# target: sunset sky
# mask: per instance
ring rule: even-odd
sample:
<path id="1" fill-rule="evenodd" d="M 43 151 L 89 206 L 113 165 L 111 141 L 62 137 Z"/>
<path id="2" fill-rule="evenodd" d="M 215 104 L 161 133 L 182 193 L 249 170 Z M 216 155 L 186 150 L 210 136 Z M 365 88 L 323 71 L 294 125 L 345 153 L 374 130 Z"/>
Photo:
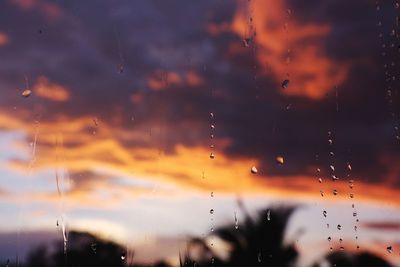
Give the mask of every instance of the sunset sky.
<path id="1" fill-rule="evenodd" d="M 115 240 L 135 250 L 139 260 L 152 261 L 162 258 L 175 259 L 186 237 L 194 236 L 205 237 L 213 227 L 234 223 L 235 212 L 240 224 L 245 215 L 237 203 L 240 199 L 252 214 L 270 205 L 301 204 L 290 225 L 287 238 L 296 238 L 296 231 L 303 226 L 305 233 L 296 241 L 304 266 L 318 258 L 342 236 L 349 251 L 354 251 L 357 245 L 380 255 L 400 267 L 400 110 L 399 79 L 400 49 L 398 9 L 397 1 L 333 0 L 320 1 L 266 0 L 212 0 L 190 1 L 168 0 L 1 0 L 0 6 L 0 203 L 0 264 L 17 253 L 24 254 L 32 244 L 53 239 L 62 240 L 62 227 L 87 231 Z M 387 254 L 386 246 L 393 246 L 394 253 Z M 330 245 L 326 240 L 328 235 L 335 239 Z M 336 229 L 337 223 L 344 226 L 340 233 Z M 31 90 L 28 97 L 21 96 L 25 90 Z M 278 163 L 276 157 L 283 157 L 283 164 Z M 326 219 L 322 214 L 323 209 L 329 213 Z M 253 165 L 259 172 L 250 172 Z"/>

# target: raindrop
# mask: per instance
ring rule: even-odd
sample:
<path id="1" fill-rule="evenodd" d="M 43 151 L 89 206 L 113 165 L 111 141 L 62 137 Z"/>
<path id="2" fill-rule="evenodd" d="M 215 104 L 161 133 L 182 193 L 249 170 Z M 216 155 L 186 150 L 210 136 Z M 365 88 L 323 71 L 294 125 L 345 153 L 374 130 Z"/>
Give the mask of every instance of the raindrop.
<path id="1" fill-rule="evenodd" d="M 355 212 L 353 212 L 353 217 L 356 217 L 357 215 L 357 213 Z"/>
<path id="2" fill-rule="evenodd" d="M 94 254 L 96 254 L 97 250 L 97 246 L 96 243 L 91 243 L 91 248 Z"/>
<path id="3" fill-rule="evenodd" d="M 249 47 L 251 45 L 252 41 L 252 39 L 250 38 L 246 38 L 242 40 L 244 48 L 245 47 Z"/>
<path id="4" fill-rule="evenodd" d="M 214 117 L 214 113 L 212 112 L 210 112 L 210 118 L 213 119 Z"/>
<path id="5" fill-rule="evenodd" d="M 343 241 L 342 237 L 341 239 L 340 237 L 339 242 L 342 243 Z"/>
<path id="6" fill-rule="evenodd" d="M 349 194 L 350 198 L 354 198 L 354 194 L 352 193 Z"/>
<path id="7" fill-rule="evenodd" d="M 252 166 L 251 169 L 251 173 L 253 174 L 257 174 L 258 172 L 257 168 L 254 166 Z"/>
<path id="8" fill-rule="evenodd" d="M 319 168 L 317 168 L 317 172 L 320 173 L 321 171 L 321 169 Z"/>
<path id="9" fill-rule="evenodd" d="M 58 228 L 59 224 L 58 219 L 56 222 L 56 225 Z"/>
<path id="10" fill-rule="evenodd" d="M 267 221 L 270 221 L 271 218 L 270 215 L 271 212 L 268 208 L 267 213 Z"/>
<path id="11" fill-rule="evenodd" d="M 329 154 L 331 155 L 329 156 L 334 156 L 335 155 L 334 152 L 331 151 Z"/>
<path id="12" fill-rule="evenodd" d="M 395 8 L 397 8 L 397 10 L 400 6 L 399 2 L 396 2 L 395 4 Z"/>
<path id="13" fill-rule="evenodd" d="M 122 74 L 124 70 L 124 65 L 121 63 L 117 65 L 117 69 L 119 74 Z"/>
<path id="14" fill-rule="evenodd" d="M 215 129 L 215 125 L 212 124 L 210 127 L 211 129 Z"/>
<path id="15" fill-rule="evenodd" d="M 214 159 L 215 157 L 214 153 L 210 153 L 210 157 L 209 155 L 210 159 Z"/>
<path id="16" fill-rule="evenodd" d="M 323 190 L 320 190 L 320 194 L 323 198 L 324 194 Z"/>
<path id="17" fill-rule="evenodd" d="M 329 237 L 326 239 L 330 242 L 331 241 L 331 237 Z"/>
<path id="18" fill-rule="evenodd" d="M 238 229 L 239 228 L 238 223 L 238 221 L 237 216 L 235 211 L 234 215 L 235 227 L 235 229 Z"/>
<path id="19" fill-rule="evenodd" d="M 318 179 L 319 183 L 322 183 L 322 178 L 320 178 Z"/>
<path id="20" fill-rule="evenodd" d="M 339 223 L 337 226 L 338 231 L 339 229 L 340 231 L 342 227 Z"/>
<path id="21" fill-rule="evenodd" d="M 330 169 L 333 171 L 335 171 L 335 167 L 332 165 L 330 165 Z"/>
<path id="22" fill-rule="evenodd" d="M 333 140 L 332 139 L 328 139 L 329 144 L 332 145 L 333 144 Z"/>
<path id="23" fill-rule="evenodd" d="M 388 253 L 392 253 L 393 251 L 392 246 L 389 246 L 385 249 L 387 249 Z"/>
<path id="24" fill-rule="evenodd" d="M 210 195 L 212 196 L 210 197 L 214 197 L 214 193 L 212 191 Z"/>
<path id="25" fill-rule="evenodd" d="M 125 254 L 122 254 L 121 256 L 121 260 L 125 260 L 126 258 Z"/>
<path id="26" fill-rule="evenodd" d="M 212 143 L 210 146 L 210 148 L 214 148 L 215 147 Z"/>
<path id="27" fill-rule="evenodd" d="M 260 264 L 262 260 L 261 255 L 262 257 L 261 252 L 258 253 L 258 258 L 257 259 Z"/>
<path id="28" fill-rule="evenodd" d="M 26 98 L 30 96 L 32 92 L 31 90 L 27 89 L 23 91 L 21 95 Z"/>
<path id="29" fill-rule="evenodd" d="M 291 82 L 287 79 L 286 79 L 282 82 L 281 86 L 283 89 L 287 89 L 289 85 L 289 82 Z"/>
<path id="30" fill-rule="evenodd" d="M 209 214 L 214 214 L 214 210 L 212 209 L 211 208 L 209 212 L 211 213 Z"/>
<path id="31" fill-rule="evenodd" d="M 333 175 L 331 176 L 333 181 L 339 180 L 339 178 L 335 175 Z"/>
<path id="32" fill-rule="evenodd" d="M 344 250 L 344 247 L 342 246 L 341 245 L 340 250 Z"/>
<path id="33" fill-rule="evenodd" d="M 350 172 L 352 169 L 352 167 L 350 163 L 347 163 L 347 167 Z"/>
<path id="34" fill-rule="evenodd" d="M 326 217 L 327 217 L 327 211 L 324 210 L 323 212 L 323 216 Z"/>
<path id="35" fill-rule="evenodd" d="M 277 156 L 276 158 L 276 162 L 281 165 L 285 164 L 284 163 L 284 159 L 283 156 Z"/>
<path id="36" fill-rule="evenodd" d="M 333 191 L 333 195 L 337 195 L 338 193 L 338 192 L 335 188 Z"/>

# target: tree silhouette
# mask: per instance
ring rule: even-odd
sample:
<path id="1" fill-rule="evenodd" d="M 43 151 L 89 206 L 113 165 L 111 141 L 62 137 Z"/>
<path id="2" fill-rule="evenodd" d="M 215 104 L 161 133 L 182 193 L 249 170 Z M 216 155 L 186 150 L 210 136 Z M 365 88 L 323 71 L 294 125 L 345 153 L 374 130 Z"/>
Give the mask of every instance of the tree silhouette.
<path id="1" fill-rule="evenodd" d="M 230 266 L 235 267 L 250 266 L 278 266 L 285 267 L 290 265 L 297 257 L 298 253 L 293 244 L 284 245 L 283 242 L 286 227 L 290 217 L 295 209 L 294 207 L 287 207 L 277 209 L 265 210 L 261 212 L 259 217 L 255 222 L 247 213 L 244 224 L 237 228 L 233 225 L 220 228 L 215 231 L 215 235 L 227 243 L 232 249 L 228 259 L 224 261 L 212 253 L 212 249 L 203 241 L 198 239 L 193 239 L 190 244 L 195 243 L 199 246 L 203 247 L 203 255 L 209 258 L 210 253 L 214 266 Z M 183 265 L 188 266 L 207 266 L 211 263 L 201 258 L 195 262 L 190 255 L 186 255 L 185 261 Z"/>
<path id="2" fill-rule="evenodd" d="M 26 267 L 64 267 L 71 266 L 78 267 L 82 266 L 89 267 L 107 267 L 111 266 L 116 267 L 126 266 L 124 261 L 126 252 L 121 246 L 111 241 L 102 240 L 91 234 L 71 231 L 68 236 L 68 249 L 66 253 L 64 253 L 63 244 L 62 242 L 56 242 L 55 249 L 43 246 L 38 247 L 29 253 L 27 260 Z"/>
<path id="3" fill-rule="evenodd" d="M 255 221 L 246 211 L 244 223 L 238 227 L 232 224 L 217 229 L 211 234 L 228 244 L 229 250 L 228 258 L 220 258 L 211 245 L 207 243 L 205 239 L 193 238 L 188 241 L 187 248 L 183 254 L 179 252 L 180 267 L 203 267 L 207 266 L 224 267 L 262 266 L 281 267 L 291 266 L 299 255 L 293 243 L 285 245 L 283 241 L 289 219 L 295 210 L 295 207 L 280 207 L 280 208 L 262 210 Z M 120 267 L 124 266 L 131 267 L 168 267 L 168 263 L 160 262 L 153 264 L 134 264 L 126 260 L 126 249 L 114 242 L 100 239 L 91 234 L 71 231 L 68 237 L 68 249 L 65 255 L 63 242 L 58 242 L 55 247 L 40 246 L 29 253 L 26 264 L 21 267 Z M 313 267 L 329 266 L 342 267 L 390 267 L 390 265 L 381 258 L 365 252 L 357 254 L 351 254 L 340 251 L 328 254 L 322 259 L 322 263 L 314 263 Z"/>
<path id="4" fill-rule="evenodd" d="M 359 254 L 353 254 L 342 252 L 334 252 L 326 256 L 324 260 L 328 265 L 325 264 L 324 266 L 347 267 L 390 267 L 391 265 L 382 259 L 376 256 L 366 252 L 363 252 Z M 317 267 L 322 266 L 322 264 L 316 264 L 312 267 Z"/>

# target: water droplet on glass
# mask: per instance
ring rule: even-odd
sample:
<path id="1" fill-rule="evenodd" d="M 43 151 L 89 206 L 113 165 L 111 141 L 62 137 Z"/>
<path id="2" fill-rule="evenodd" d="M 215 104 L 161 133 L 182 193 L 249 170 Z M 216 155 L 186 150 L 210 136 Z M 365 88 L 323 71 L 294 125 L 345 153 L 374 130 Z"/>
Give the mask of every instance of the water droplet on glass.
<path id="1" fill-rule="evenodd" d="M 330 169 L 333 171 L 335 171 L 335 167 L 332 165 L 330 165 Z"/>
<path id="2" fill-rule="evenodd" d="M 257 168 L 254 166 L 252 166 L 251 169 L 251 173 L 253 174 L 257 174 L 258 172 Z"/>
<path id="3" fill-rule="evenodd" d="M 214 214 L 214 210 L 212 209 L 211 208 L 209 212 L 211 213 L 209 214 Z"/>
<path id="4" fill-rule="evenodd" d="M 352 193 L 349 194 L 350 198 L 354 198 L 354 194 Z"/>
<path id="5" fill-rule="evenodd" d="M 353 217 L 356 217 L 357 215 L 357 213 L 355 212 L 353 212 Z"/>
<path id="6" fill-rule="evenodd" d="M 121 63 L 117 65 L 117 69 L 119 74 L 122 74 L 124 70 L 124 65 Z"/>
<path id="7" fill-rule="evenodd" d="M 332 139 L 328 139 L 329 144 L 332 145 L 333 144 L 333 140 Z"/>
<path id="8" fill-rule="evenodd" d="M 333 195 L 337 195 L 338 193 L 338 192 L 335 188 L 333 191 Z"/>
<path id="9" fill-rule="evenodd" d="M 267 221 L 270 221 L 271 217 L 270 219 L 270 214 L 271 212 L 268 208 L 267 213 Z"/>
<path id="10" fill-rule="evenodd" d="M 262 259 L 261 255 L 262 257 L 261 252 L 259 252 L 258 255 L 257 259 L 260 264 L 262 260 Z"/>
<path id="11" fill-rule="evenodd" d="M 343 252 L 344 248 L 343 245 L 342 247 L 341 245 L 340 250 L 342 250 Z"/>
<path id="12" fill-rule="evenodd" d="M 27 89 L 23 91 L 21 95 L 26 98 L 30 96 L 32 92 L 31 90 Z"/>
<path id="13" fill-rule="evenodd" d="M 322 178 L 320 178 L 318 179 L 319 183 L 322 183 Z"/>
<path id="14" fill-rule="evenodd" d="M 324 210 L 323 212 L 323 216 L 326 217 L 327 217 L 327 211 Z"/>
<path id="15" fill-rule="evenodd" d="M 393 251 L 392 246 L 389 246 L 385 249 L 387 249 L 388 253 L 392 253 Z"/>
<path id="16" fill-rule="evenodd" d="M 213 119 L 214 117 L 214 113 L 212 112 L 210 112 L 210 118 Z"/>
<path id="17" fill-rule="evenodd" d="M 214 159 L 215 157 L 214 153 L 210 153 L 210 157 L 209 155 L 210 159 Z"/>
<path id="18" fill-rule="evenodd" d="M 213 125 L 210 125 L 211 130 L 212 129 L 215 129 L 215 125 L 211 124 Z"/>
<path id="19" fill-rule="evenodd" d="M 237 216 L 235 211 L 234 215 L 235 229 L 238 229 L 239 228 L 238 223 L 238 221 Z"/>
<path id="20" fill-rule="evenodd" d="M 324 194 L 323 190 L 320 190 L 320 194 L 323 198 Z"/>
<path id="21" fill-rule="evenodd" d="M 326 239 L 330 242 L 331 241 L 331 237 L 329 237 Z"/>
<path id="22" fill-rule="evenodd" d="M 283 156 L 277 156 L 276 158 L 276 162 L 281 165 L 285 164 L 284 163 L 284 159 Z"/>
<path id="23" fill-rule="evenodd" d="M 286 79 L 282 82 L 281 86 L 283 89 L 287 89 L 289 85 L 289 82 L 291 82 L 287 79 Z"/>
<path id="24" fill-rule="evenodd" d="M 350 163 L 347 163 L 347 167 L 350 172 L 352 169 L 352 167 Z"/>
<path id="25" fill-rule="evenodd" d="M 336 181 L 340 179 L 335 175 L 333 175 L 331 176 L 333 181 Z"/>
<path id="26" fill-rule="evenodd" d="M 96 254 L 97 248 L 97 247 L 96 243 L 91 243 L 91 248 L 94 254 Z"/>
<path id="27" fill-rule="evenodd" d="M 250 38 L 246 38 L 242 40 L 244 48 L 245 47 L 249 47 L 251 45 L 252 41 L 252 39 Z"/>
<path id="28" fill-rule="evenodd" d="M 212 192 L 210 193 L 211 197 L 214 197 L 214 193 Z"/>
<path id="29" fill-rule="evenodd" d="M 339 223 L 337 226 L 338 231 L 339 229 L 340 231 L 342 227 Z"/>

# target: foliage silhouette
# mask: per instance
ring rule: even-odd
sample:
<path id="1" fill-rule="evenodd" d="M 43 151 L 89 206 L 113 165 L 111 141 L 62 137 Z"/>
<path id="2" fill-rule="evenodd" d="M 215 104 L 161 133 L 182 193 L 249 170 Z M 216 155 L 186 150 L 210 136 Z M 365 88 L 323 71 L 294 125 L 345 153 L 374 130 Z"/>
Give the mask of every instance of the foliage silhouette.
<path id="1" fill-rule="evenodd" d="M 230 248 L 228 257 L 221 257 L 205 239 L 195 238 L 190 239 L 183 256 L 179 251 L 180 267 L 203 267 L 207 266 L 222 267 L 264 266 L 283 267 L 293 266 L 299 254 L 293 243 L 284 245 L 283 241 L 288 222 L 296 207 L 279 207 L 281 208 L 263 210 L 255 221 L 246 211 L 244 223 L 237 227 L 232 224 L 216 229 L 210 237 L 221 239 Z M 91 234 L 71 231 L 68 237 L 68 247 L 67 254 L 64 254 L 64 247 L 62 242 L 57 243 L 55 248 L 41 246 L 35 249 L 28 255 L 26 264 L 21 267 L 120 267 L 124 266 L 133 267 L 168 267 L 168 263 L 160 262 L 153 264 L 133 264 L 127 262 L 126 251 L 123 247 L 113 242 L 100 239 Z M 378 257 L 368 253 L 353 254 L 341 252 L 334 252 L 327 255 L 322 259 L 322 263 L 315 263 L 313 267 L 329 266 L 342 267 L 390 267 L 389 263 Z"/>
<path id="2" fill-rule="evenodd" d="M 296 207 L 286 207 L 277 209 L 265 210 L 261 212 L 259 218 L 255 221 L 247 214 L 243 225 L 237 228 L 233 225 L 217 229 L 214 233 L 219 238 L 228 243 L 231 248 L 230 254 L 227 260 L 220 259 L 218 256 L 212 253 L 212 249 L 203 241 L 196 239 L 191 241 L 199 244 L 203 247 L 204 255 L 210 255 L 214 261 L 213 266 L 230 266 L 235 267 L 250 266 L 279 266 L 283 267 L 290 266 L 299 255 L 293 244 L 284 245 L 283 243 L 286 227 L 290 217 L 294 211 Z M 201 258 L 196 261 L 187 254 L 184 264 L 186 266 L 209 266 L 209 261 Z"/>
<path id="3" fill-rule="evenodd" d="M 366 252 L 363 252 L 359 254 L 351 254 L 343 252 L 333 252 L 325 257 L 325 261 L 329 264 L 323 266 L 348 267 L 390 267 L 391 265 L 382 259 L 376 256 Z M 322 266 L 321 264 L 316 264 L 312 267 L 317 267 Z"/>

